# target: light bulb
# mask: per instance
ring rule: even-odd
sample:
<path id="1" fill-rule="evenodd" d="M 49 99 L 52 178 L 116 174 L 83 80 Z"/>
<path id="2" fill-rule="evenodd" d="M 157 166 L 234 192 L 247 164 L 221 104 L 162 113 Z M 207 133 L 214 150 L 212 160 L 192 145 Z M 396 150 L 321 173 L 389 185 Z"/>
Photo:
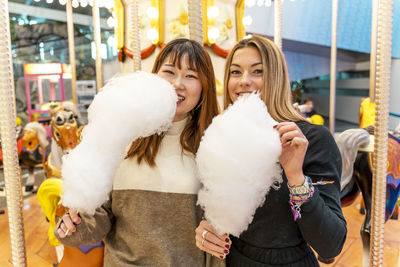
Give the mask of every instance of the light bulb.
<path id="1" fill-rule="evenodd" d="M 212 6 L 208 8 L 207 13 L 207 17 L 210 19 L 216 18 L 218 16 L 219 12 L 218 6 L 217 8 L 216 6 Z"/>
<path id="2" fill-rule="evenodd" d="M 157 19 L 159 15 L 158 10 L 157 8 L 151 6 L 151 7 L 148 8 L 146 14 L 147 12 L 147 16 L 151 19 Z"/>
<path id="3" fill-rule="evenodd" d="M 263 4 L 264 6 L 264 0 L 257 0 L 257 5 L 261 7 Z"/>
<path id="4" fill-rule="evenodd" d="M 72 3 L 72 7 L 74 8 L 76 8 L 80 5 L 79 4 L 78 0 L 73 0 Z"/>
<path id="5" fill-rule="evenodd" d="M 253 7 L 255 5 L 256 1 L 257 0 L 245 0 L 245 6 L 249 7 Z"/>
<path id="6" fill-rule="evenodd" d="M 88 4 L 87 0 L 80 0 L 80 3 L 81 7 L 85 8 Z"/>
<path id="7" fill-rule="evenodd" d="M 220 32 L 219 32 L 218 28 L 214 27 L 211 27 L 208 31 L 208 38 L 210 42 L 211 43 L 215 43 L 216 39 L 220 36 Z"/>
<path id="8" fill-rule="evenodd" d="M 251 16 L 245 16 L 242 21 L 243 25 L 247 26 L 251 25 L 253 20 Z"/>
<path id="9" fill-rule="evenodd" d="M 272 1 L 270 0 L 266 0 L 265 2 L 265 6 L 268 7 L 270 7 L 272 5 Z"/>
<path id="10" fill-rule="evenodd" d="M 67 0 L 59 0 L 60 5 L 65 5 L 67 2 Z"/>
<path id="11" fill-rule="evenodd" d="M 158 31 L 154 28 L 152 28 L 147 31 L 147 35 L 148 39 L 152 41 L 152 43 L 157 43 L 159 36 Z"/>
<path id="12" fill-rule="evenodd" d="M 109 27 L 114 27 L 115 25 L 115 19 L 111 16 L 107 19 L 107 23 Z"/>
<path id="13" fill-rule="evenodd" d="M 46 0 L 46 3 L 50 4 L 53 3 L 53 0 Z"/>

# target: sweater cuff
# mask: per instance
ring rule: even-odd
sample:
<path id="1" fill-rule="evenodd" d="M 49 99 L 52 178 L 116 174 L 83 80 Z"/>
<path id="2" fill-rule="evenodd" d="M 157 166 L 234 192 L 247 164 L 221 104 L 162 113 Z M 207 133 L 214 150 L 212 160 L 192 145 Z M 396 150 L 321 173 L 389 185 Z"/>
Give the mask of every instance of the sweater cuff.
<path id="1" fill-rule="evenodd" d="M 307 213 L 311 212 L 318 203 L 319 201 L 319 197 L 320 193 L 318 188 L 315 185 L 314 187 L 314 193 L 312 197 L 306 202 L 301 205 L 301 213 Z"/>

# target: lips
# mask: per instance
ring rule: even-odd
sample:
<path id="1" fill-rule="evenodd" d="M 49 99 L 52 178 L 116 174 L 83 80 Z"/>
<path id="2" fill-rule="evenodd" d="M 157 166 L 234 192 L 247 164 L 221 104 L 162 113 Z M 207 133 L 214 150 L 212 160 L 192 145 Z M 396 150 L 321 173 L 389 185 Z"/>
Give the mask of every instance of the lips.
<path id="1" fill-rule="evenodd" d="M 178 95 L 178 101 L 177 102 L 178 104 L 183 102 L 185 99 L 185 97 L 181 95 L 178 94 L 177 97 Z"/>
<path id="2" fill-rule="evenodd" d="M 240 91 L 242 92 L 237 92 L 236 94 L 238 97 L 244 95 L 245 94 L 249 94 L 253 92 L 254 91 Z"/>

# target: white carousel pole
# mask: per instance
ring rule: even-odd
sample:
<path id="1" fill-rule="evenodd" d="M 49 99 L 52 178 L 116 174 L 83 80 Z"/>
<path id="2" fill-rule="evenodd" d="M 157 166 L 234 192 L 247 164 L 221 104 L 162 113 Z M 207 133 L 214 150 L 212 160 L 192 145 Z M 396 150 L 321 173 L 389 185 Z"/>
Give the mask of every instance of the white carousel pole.
<path id="1" fill-rule="evenodd" d="M 140 37 L 139 17 L 138 6 L 138 0 L 130 0 L 129 2 L 128 15 L 127 17 L 128 21 L 128 42 L 129 48 L 131 48 L 133 52 L 133 71 L 136 71 L 141 70 L 141 60 Z"/>
<path id="2" fill-rule="evenodd" d="M 74 30 L 72 4 L 72 0 L 67 0 L 66 6 L 67 20 L 68 40 L 69 54 L 69 58 L 71 69 L 71 80 L 72 92 L 73 100 L 74 104 L 77 104 L 76 82 L 76 70 L 75 53 L 74 34 Z"/>
<path id="3" fill-rule="evenodd" d="M 372 15 L 371 36 L 371 41 L 370 62 L 370 69 L 369 92 L 370 102 L 373 103 L 375 102 L 375 90 L 376 76 L 377 44 L 378 19 L 378 15 L 379 1 L 374 0 L 372 3 Z"/>
<path id="4" fill-rule="evenodd" d="M 189 27 L 190 39 L 195 41 L 203 45 L 203 36 L 202 15 L 202 1 L 200 0 L 188 0 L 188 13 Z"/>
<path id="5" fill-rule="evenodd" d="M 274 42 L 282 51 L 282 0 L 275 0 L 274 3 Z"/>
<path id="6" fill-rule="evenodd" d="M 338 4 L 338 0 L 332 0 L 332 10 L 331 33 L 331 55 L 330 78 L 330 95 L 329 118 L 329 128 L 331 133 L 334 134 L 335 130 L 335 117 L 336 95 L 336 73 L 337 51 L 337 26 Z"/>
<path id="7" fill-rule="evenodd" d="M 372 197 L 371 233 L 370 248 L 370 266 L 383 266 L 384 238 L 384 230 L 386 198 L 387 151 L 388 149 L 388 116 L 389 96 L 391 65 L 392 29 L 393 17 L 393 0 L 374 0 L 374 7 L 377 7 L 377 23 L 376 56 L 375 89 L 376 116 L 375 121 L 375 139 L 373 159 L 374 163 Z"/>
<path id="8" fill-rule="evenodd" d="M 94 37 L 96 49 L 96 79 L 97 91 L 99 92 L 103 86 L 103 77 L 102 68 L 101 47 L 101 36 L 100 19 L 99 4 L 99 0 L 94 0 L 93 3 L 92 11 L 93 25 Z"/>
<path id="9" fill-rule="evenodd" d="M 13 75 L 11 55 L 11 49 L 9 24 L 8 1 L 0 0 L 0 27 L 2 35 L 0 43 L 0 123 L 4 170 L 6 195 L 8 210 L 8 215 L 13 266 L 26 266 L 26 258 L 24 232 L 22 206 L 23 208 L 20 168 L 18 162 L 16 135 L 16 121 L 15 98 L 13 86 Z"/>

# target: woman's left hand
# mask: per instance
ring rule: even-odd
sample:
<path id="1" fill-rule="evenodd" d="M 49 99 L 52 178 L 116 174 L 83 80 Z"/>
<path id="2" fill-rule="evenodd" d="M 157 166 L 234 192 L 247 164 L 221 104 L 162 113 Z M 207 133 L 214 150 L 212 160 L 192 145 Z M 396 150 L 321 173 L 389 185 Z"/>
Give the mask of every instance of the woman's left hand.
<path id="1" fill-rule="evenodd" d="M 279 160 L 285 172 L 287 178 L 290 185 L 301 184 L 305 180 L 302 169 L 305 155 L 307 150 L 308 144 L 308 140 L 303 134 L 299 127 L 293 122 L 282 122 L 277 124 L 274 128 L 278 131 L 280 138 L 282 146 L 282 152 L 280 156 Z"/>

